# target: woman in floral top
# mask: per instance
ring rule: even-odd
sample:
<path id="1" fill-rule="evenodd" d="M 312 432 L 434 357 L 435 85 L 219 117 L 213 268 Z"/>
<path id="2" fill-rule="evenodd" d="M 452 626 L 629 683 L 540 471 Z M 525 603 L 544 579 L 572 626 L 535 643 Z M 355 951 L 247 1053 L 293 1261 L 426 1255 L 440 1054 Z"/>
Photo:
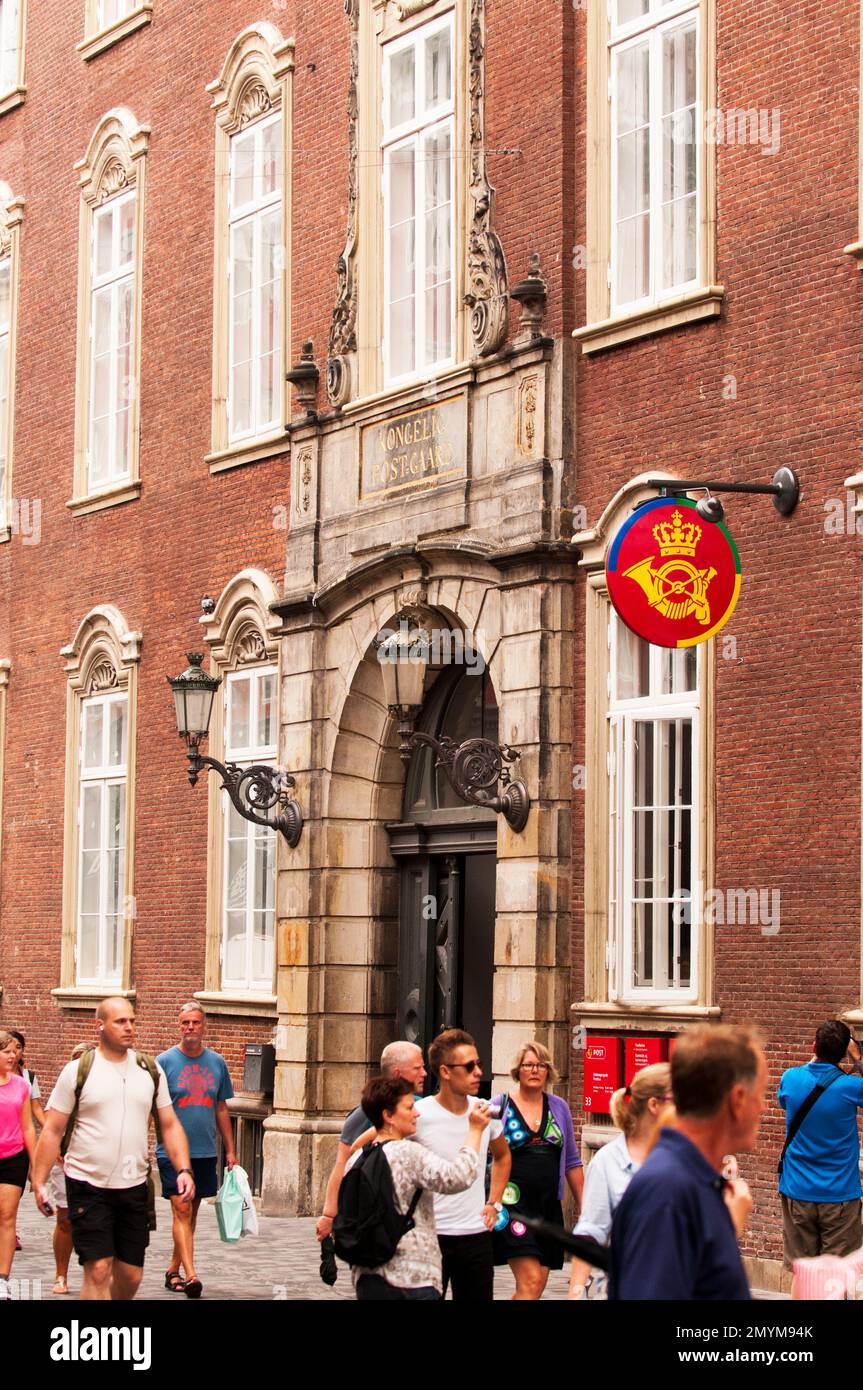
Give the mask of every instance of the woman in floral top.
<path id="1" fill-rule="evenodd" d="M 352 1272 L 358 1300 L 433 1300 L 442 1298 L 441 1256 L 435 1225 L 433 1193 L 450 1194 L 467 1190 L 477 1178 L 480 1138 L 491 1117 L 485 1104 L 471 1109 L 467 1141 L 454 1160 L 447 1161 L 412 1140 L 417 1127 L 412 1084 L 400 1078 L 377 1077 L 371 1080 L 362 1094 L 361 1106 L 378 1133 L 375 1142 L 384 1145 L 391 1171 L 396 1201 L 400 1212 L 406 1212 L 418 1187 L 423 1190 L 414 1212 L 414 1227 L 402 1237 L 391 1261 L 373 1271 L 355 1267 Z M 359 1152 L 349 1160 L 348 1168 L 359 1159 Z"/>

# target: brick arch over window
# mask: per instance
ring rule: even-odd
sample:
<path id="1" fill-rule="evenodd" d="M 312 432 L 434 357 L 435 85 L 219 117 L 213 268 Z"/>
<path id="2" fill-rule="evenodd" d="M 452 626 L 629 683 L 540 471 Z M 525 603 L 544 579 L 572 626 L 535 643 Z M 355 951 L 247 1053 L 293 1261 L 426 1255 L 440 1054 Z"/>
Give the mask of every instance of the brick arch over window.
<path id="1" fill-rule="evenodd" d="M 200 618 L 214 674 L 221 677 L 223 684 L 213 706 L 208 751 L 221 760 L 226 758 L 225 695 L 228 679 L 245 668 L 275 668 L 277 692 L 279 687 L 279 643 L 277 633 L 282 624 L 269 606 L 278 599 L 278 589 L 269 575 L 257 568 L 247 568 L 235 575 L 222 590 L 212 613 Z M 203 988 L 196 996 L 206 1003 L 207 1011 L 243 1015 L 275 1016 L 275 1001 L 272 993 L 260 996 L 222 987 L 222 963 L 219 956 L 223 938 L 225 885 L 224 796 L 217 775 L 208 778 L 208 831 L 207 932 Z M 279 724 L 277 695 L 276 729 Z M 274 852 L 280 852 L 277 838 Z"/>
<path id="2" fill-rule="evenodd" d="M 135 765 L 138 667 L 142 640 L 141 632 L 130 629 L 123 613 L 112 604 L 95 606 L 80 623 L 71 642 L 61 650 L 67 678 L 67 728 L 64 819 L 63 916 L 59 988 L 52 991 L 63 1007 L 91 1009 L 99 999 L 115 992 L 135 996 L 131 977 L 132 937 L 135 917 L 134 887 Z M 109 987 L 78 986 L 75 953 L 78 928 L 79 855 L 81 846 L 78 810 L 81 770 L 81 744 L 82 712 L 85 702 L 101 695 L 126 696 L 124 763 L 126 792 L 123 822 L 123 937 L 120 982 Z"/>
<path id="3" fill-rule="evenodd" d="M 87 512 L 134 499 L 140 494 L 140 460 L 139 456 L 142 277 L 146 158 L 151 127 L 139 123 L 128 107 L 116 107 L 105 114 L 96 125 L 83 158 L 74 165 L 80 185 L 76 412 L 73 495 L 69 505 L 74 512 Z M 134 193 L 134 242 L 130 275 L 132 286 L 131 338 L 129 344 L 129 379 L 126 389 L 130 419 L 128 427 L 128 466 L 119 471 L 116 481 L 110 473 L 104 482 L 91 473 L 91 396 L 93 368 L 91 342 L 94 284 L 93 225 L 106 203 Z"/>

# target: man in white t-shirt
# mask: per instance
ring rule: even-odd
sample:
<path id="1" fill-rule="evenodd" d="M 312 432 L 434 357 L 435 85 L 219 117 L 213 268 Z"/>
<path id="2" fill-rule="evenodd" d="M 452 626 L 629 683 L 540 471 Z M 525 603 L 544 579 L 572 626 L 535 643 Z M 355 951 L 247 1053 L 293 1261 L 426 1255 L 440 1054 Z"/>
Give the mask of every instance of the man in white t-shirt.
<path id="1" fill-rule="evenodd" d="M 135 1051 L 135 1014 L 129 1000 L 119 997 L 102 1000 L 96 1012 L 98 1044 L 80 1094 L 75 1126 L 64 1160 L 68 1209 L 75 1251 L 83 1268 L 82 1300 L 132 1299 L 140 1283 L 149 1236 L 147 1178 L 149 1169 L 148 1124 L 154 1100 L 154 1084 L 150 1070 L 138 1061 Z M 48 1103 L 45 1126 L 36 1148 L 32 1185 L 38 1207 L 46 1216 L 52 1213 L 45 1181 L 57 1160 L 68 1120 L 74 1109 L 79 1059 L 63 1067 Z M 164 1145 L 178 1174 L 177 1189 L 188 1201 L 195 1196 L 186 1135 L 174 1112 L 164 1072 L 155 1062 L 159 1082 L 155 1098 Z"/>
<path id="2" fill-rule="evenodd" d="M 511 1169 L 511 1154 L 499 1120 L 493 1119 L 482 1135 L 478 1178 L 467 1191 L 451 1195 L 435 1195 L 435 1218 L 442 1255 L 444 1293 L 451 1282 L 454 1301 L 492 1301 L 494 1276 L 492 1232 L 502 1208 L 502 1197 Z M 429 1064 L 441 1082 L 438 1094 L 417 1102 L 417 1140 L 442 1157 L 453 1161 L 467 1140 L 469 1109 L 483 1102 L 476 1099 L 482 1072 L 474 1038 L 460 1029 L 448 1029 L 437 1037 L 429 1048 Z M 485 1191 L 486 1155 L 493 1155 L 488 1200 Z"/>

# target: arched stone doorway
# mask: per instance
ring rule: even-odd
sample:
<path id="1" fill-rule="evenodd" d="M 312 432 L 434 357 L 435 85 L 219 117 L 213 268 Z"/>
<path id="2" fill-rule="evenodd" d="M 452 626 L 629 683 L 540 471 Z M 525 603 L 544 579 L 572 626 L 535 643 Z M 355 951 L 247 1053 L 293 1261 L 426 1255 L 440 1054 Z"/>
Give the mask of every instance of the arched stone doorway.
<path id="1" fill-rule="evenodd" d="M 280 848 L 277 896 L 277 1071 L 273 1113 L 265 1123 L 263 1196 L 265 1212 L 302 1214 L 319 1210 L 343 1117 L 354 1105 L 384 1046 L 410 1027 L 407 978 L 404 871 L 413 849 L 416 868 L 431 858 L 442 908 L 461 893 L 460 921 L 471 920 L 481 890 L 488 931 L 465 934 L 450 961 L 454 996 L 448 1000 L 415 999 L 423 1029 L 465 1006 L 464 977 L 480 980 L 484 1001 L 468 1002 L 474 1016 L 492 1023 L 487 1077 L 504 1078 L 517 1045 L 531 1035 L 550 1044 L 561 1072 L 568 1071 L 569 870 L 571 657 L 570 555 L 522 553 L 493 566 L 482 549 L 433 543 L 365 561 L 308 600 L 279 602 L 283 626 L 280 761 L 294 773 L 307 824 L 297 849 Z M 407 783 L 374 643 L 382 629 L 397 627 L 400 612 L 419 606 L 481 656 L 498 711 L 497 739 L 520 749 L 519 770 L 533 801 L 525 831 L 516 834 L 502 818 L 454 803 L 437 786 L 429 803 L 421 806 L 429 771 L 416 761 Z M 461 674 L 442 665 L 427 678 L 422 718 L 430 728 L 447 721 L 466 729 L 477 713 L 471 701 L 455 697 Z M 476 971 L 464 948 L 482 940 L 483 965 Z"/>
<path id="2" fill-rule="evenodd" d="M 407 771 L 402 819 L 387 826 L 391 853 L 399 865 L 399 947 L 396 1033 L 426 1048 L 433 1037 L 445 1027 L 462 1027 L 475 1037 L 485 1072 L 482 1093 L 491 1092 L 490 1062 L 492 1042 L 497 816 L 486 809 L 466 805 L 454 792 L 428 744 L 417 747 Z M 484 669 L 449 666 L 436 673 L 417 722 L 418 729 L 439 739 L 450 736 L 455 742 L 480 736 L 498 742 L 499 711 L 491 677 Z"/>

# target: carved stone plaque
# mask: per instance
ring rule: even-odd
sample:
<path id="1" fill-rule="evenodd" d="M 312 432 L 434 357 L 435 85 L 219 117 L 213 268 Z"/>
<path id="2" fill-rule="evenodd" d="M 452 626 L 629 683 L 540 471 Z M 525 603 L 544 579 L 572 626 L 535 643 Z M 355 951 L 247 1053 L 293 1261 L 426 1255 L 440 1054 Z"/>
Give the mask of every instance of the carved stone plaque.
<path id="1" fill-rule="evenodd" d="M 466 402 L 462 394 L 431 403 L 362 428 L 360 444 L 360 500 L 365 501 L 383 495 L 435 484 L 447 479 L 465 475 L 467 442 L 466 423 Z"/>

